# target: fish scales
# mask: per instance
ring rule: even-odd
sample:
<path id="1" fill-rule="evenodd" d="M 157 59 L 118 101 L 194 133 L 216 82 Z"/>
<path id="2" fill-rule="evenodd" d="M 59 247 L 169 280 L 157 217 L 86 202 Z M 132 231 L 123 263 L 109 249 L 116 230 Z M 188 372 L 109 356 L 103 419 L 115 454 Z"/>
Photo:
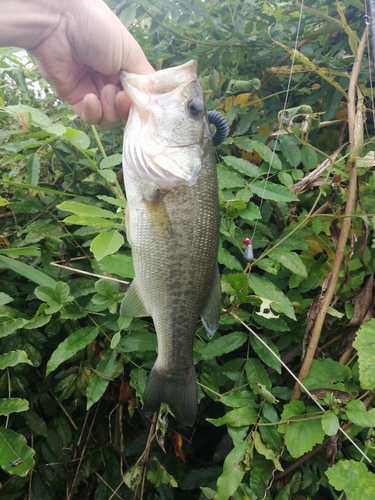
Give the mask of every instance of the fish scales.
<path id="1" fill-rule="evenodd" d="M 221 294 L 217 260 L 219 237 L 219 216 L 217 175 L 212 140 L 204 103 L 204 94 L 196 76 L 196 63 L 192 61 L 180 67 L 163 70 L 149 77 L 154 81 L 155 93 L 151 92 L 144 75 L 139 77 L 141 84 L 137 83 L 135 74 L 121 79 L 133 103 L 124 137 L 124 177 L 127 200 L 127 236 L 132 249 L 135 278 L 122 303 L 121 313 L 135 316 L 152 315 L 158 341 L 158 356 L 145 387 L 143 412 L 148 416 L 158 410 L 161 402 L 168 403 L 175 416 L 187 425 L 194 425 L 197 413 L 197 392 L 192 353 L 197 322 L 201 316 L 210 337 L 217 328 L 220 314 Z M 190 116 L 190 107 L 201 106 L 198 116 Z M 167 91 L 162 87 L 163 71 L 167 73 Z M 153 164 L 157 155 L 161 155 L 162 166 Z M 176 84 L 171 83 L 175 74 Z M 182 82 L 181 72 L 186 74 Z M 145 92 L 147 98 L 137 92 Z M 167 112 L 167 120 L 162 116 Z M 142 142 L 142 136 L 148 139 Z"/>

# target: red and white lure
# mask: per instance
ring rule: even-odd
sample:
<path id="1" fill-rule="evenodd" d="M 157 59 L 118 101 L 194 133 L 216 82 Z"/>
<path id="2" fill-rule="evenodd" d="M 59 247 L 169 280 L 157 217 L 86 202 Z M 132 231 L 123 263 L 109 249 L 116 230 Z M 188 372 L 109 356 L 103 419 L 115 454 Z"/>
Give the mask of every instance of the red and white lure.
<path id="1" fill-rule="evenodd" d="M 244 254 L 243 256 L 245 261 L 248 262 L 252 262 L 254 259 L 253 247 L 252 246 L 251 239 L 247 237 L 246 237 L 242 240 L 245 247 Z"/>

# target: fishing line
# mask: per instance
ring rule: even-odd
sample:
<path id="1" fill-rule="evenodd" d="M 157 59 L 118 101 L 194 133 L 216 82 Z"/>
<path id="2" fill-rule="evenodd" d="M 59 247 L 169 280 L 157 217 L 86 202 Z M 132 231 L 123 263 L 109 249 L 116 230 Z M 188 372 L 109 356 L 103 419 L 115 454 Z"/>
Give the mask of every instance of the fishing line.
<path id="1" fill-rule="evenodd" d="M 242 243 L 246 246 L 244 253 L 244 260 L 251 263 L 254 259 L 252 244 L 257 228 L 258 223 L 261 217 L 261 210 L 263 206 L 267 184 L 270 176 L 273 163 L 276 154 L 276 150 L 279 142 L 277 133 L 268 169 L 264 183 L 259 209 L 259 214 L 255 221 L 253 232 L 251 238 L 244 238 Z M 304 0 L 301 0 L 301 3 L 297 28 L 294 48 L 289 76 L 283 109 L 280 115 L 284 116 L 286 111 L 289 98 L 296 55 L 295 56 L 297 50 L 300 30 L 302 22 L 302 17 L 304 5 Z M 280 132 L 282 120 L 279 119 L 278 132 Z"/>
<path id="2" fill-rule="evenodd" d="M 238 317 L 235 313 L 224 310 L 226 312 L 237 320 L 268 350 L 280 363 L 296 381 L 303 389 L 306 393 L 325 415 L 326 411 L 325 408 L 320 404 L 318 400 L 306 387 L 298 378 L 292 371 L 279 357 L 263 339 L 258 335 L 243 321 Z M 351 443 L 369 463 L 372 463 L 370 459 L 344 430 L 340 426 L 338 430 L 351 442 Z"/>

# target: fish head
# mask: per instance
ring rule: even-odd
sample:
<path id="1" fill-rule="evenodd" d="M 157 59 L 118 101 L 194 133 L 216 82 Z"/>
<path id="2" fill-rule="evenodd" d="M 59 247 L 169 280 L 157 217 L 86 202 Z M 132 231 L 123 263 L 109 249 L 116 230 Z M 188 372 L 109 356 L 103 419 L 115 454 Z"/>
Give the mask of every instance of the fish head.
<path id="1" fill-rule="evenodd" d="M 127 168 L 132 168 L 138 176 L 164 190 L 168 190 L 183 185 L 192 186 L 197 180 L 202 166 L 203 142 L 211 139 L 206 109 L 204 92 L 197 77 L 197 61 L 191 61 L 183 65 L 163 70 L 147 75 L 139 75 L 121 72 L 120 77 L 124 88 L 132 103 L 124 135 L 124 174 Z"/>

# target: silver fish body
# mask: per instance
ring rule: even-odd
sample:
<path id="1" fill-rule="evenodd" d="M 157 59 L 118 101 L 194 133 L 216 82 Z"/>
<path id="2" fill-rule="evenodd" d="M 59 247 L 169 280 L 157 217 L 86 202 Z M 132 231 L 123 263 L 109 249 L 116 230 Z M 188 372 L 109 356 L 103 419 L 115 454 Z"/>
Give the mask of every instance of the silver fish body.
<path id="1" fill-rule="evenodd" d="M 135 272 L 135 279 L 126 294 L 121 307 L 121 313 L 134 316 L 152 316 L 158 338 L 158 356 L 145 388 L 143 412 L 148 417 L 158 410 L 161 402 L 167 403 L 176 417 L 186 425 L 193 425 L 197 415 L 197 389 L 192 353 L 197 321 L 201 318 L 209 336 L 213 335 L 219 325 L 221 292 L 217 260 L 219 236 L 219 214 L 217 177 L 213 145 L 205 107 L 204 92 L 197 78 L 195 60 L 183 65 L 147 75 L 121 74 L 123 86 L 132 101 L 132 105 L 124 135 L 123 163 L 127 205 L 126 223 L 128 240 L 131 245 Z"/>

